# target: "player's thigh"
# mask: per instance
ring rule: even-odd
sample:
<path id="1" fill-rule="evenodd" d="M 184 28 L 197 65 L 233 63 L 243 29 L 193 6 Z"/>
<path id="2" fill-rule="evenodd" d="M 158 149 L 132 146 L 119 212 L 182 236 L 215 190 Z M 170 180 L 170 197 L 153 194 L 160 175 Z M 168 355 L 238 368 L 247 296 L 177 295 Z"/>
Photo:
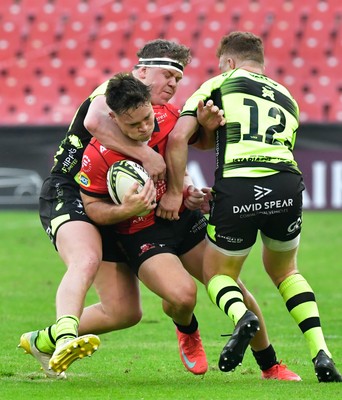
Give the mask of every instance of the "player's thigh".
<path id="1" fill-rule="evenodd" d="M 139 270 L 139 279 L 152 291 L 162 298 L 172 303 L 194 303 L 196 300 L 196 295 L 197 289 L 195 281 L 193 279 L 183 266 L 179 258 L 173 254 L 169 253 L 161 253 L 153 256 L 142 263 Z"/>
<path id="2" fill-rule="evenodd" d="M 69 221 L 59 227 L 56 239 L 56 246 L 59 253 L 64 262 L 68 265 L 76 263 L 78 264 L 82 261 L 89 263 L 100 263 L 102 256 L 102 246 L 101 237 L 97 228 L 92 223 L 81 221 Z"/>
<path id="3" fill-rule="evenodd" d="M 99 296 L 103 307 L 107 311 L 112 310 L 110 311 L 116 310 L 121 313 L 123 309 L 140 309 L 140 301 L 139 282 L 136 276 L 125 263 L 103 262 L 101 264 L 94 281 L 94 286 Z"/>
<path id="4" fill-rule="evenodd" d="M 243 265 L 248 255 L 249 254 L 239 254 L 238 255 L 239 251 L 235 256 L 233 252 L 229 252 L 229 253 L 225 250 L 214 245 L 208 240 L 205 250 L 203 260 L 203 273 L 204 283 L 207 284 L 210 279 L 215 275 L 228 275 L 236 280 L 238 279 Z"/>
<path id="5" fill-rule="evenodd" d="M 189 251 L 181 256 L 180 255 L 180 260 L 181 260 L 185 269 L 194 277 L 202 283 L 204 282 L 203 277 L 203 255 L 205 250 L 206 242 L 207 241 L 203 240 L 199 243 Z"/>

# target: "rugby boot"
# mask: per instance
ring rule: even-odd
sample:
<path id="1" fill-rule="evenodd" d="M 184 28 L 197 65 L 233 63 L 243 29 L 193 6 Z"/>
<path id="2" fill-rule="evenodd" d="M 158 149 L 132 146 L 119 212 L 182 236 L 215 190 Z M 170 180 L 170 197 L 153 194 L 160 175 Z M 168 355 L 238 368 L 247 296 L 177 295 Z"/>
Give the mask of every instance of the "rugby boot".
<path id="1" fill-rule="evenodd" d="M 75 360 L 82 359 L 87 356 L 90 357 L 98 348 L 100 344 L 100 340 L 98 336 L 90 334 L 77 337 L 73 339 L 69 339 L 64 341 L 60 346 L 56 347 L 56 349 L 52 355 L 49 362 L 49 369 L 57 373 L 58 374 L 62 374 Z"/>
<path id="2" fill-rule="evenodd" d="M 33 331 L 22 334 L 18 347 L 24 349 L 25 353 L 33 356 L 39 363 L 46 376 L 49 378 L 58 379 L 66 379 L 66 374 L 63 372 L 59 374 L 49 368 L 49 362 L 52 354 L 45 353 L 40 351 L 36 346 L 36 340 L 39 334 L 39 331 Z"/>
<path id="3" fill-rule="evenodd" d="M 190 334 L 183 333 L 176 329 L 177 338 L 178 338 L 180 356 L 183 363 L 186 368 L 191 372 L 196 375 L 202 375 L 206 373 L 208 369 L 208 365 L 205 352 L 202 343 L 200 335 L 198 328 L 194 333 Z"/>
<path id="4" fill-rule="evenodd" d="M 272 379 L 276 380 L 291 381 L 301 381 L 302 379 L 295 373 L 287 368 L 287 366 L 280 361 L 281 362 L 274 365 L 270 368 L 266 370 L 262 371 L 261 375 L 262 379 L 272 380 Z"/>
<path id="5" fill-rule="evenodd" d="M 245 314 L 241 318 L 236 325 L 232 335 L 230 339 L 225 346 L 221 352 L 218 365 L 221 371 L 226 372 L 234 370 L 236 366 L 241 365 L 246 349 L 252 339 L 260 328 L 259 325 L 259 321 L 256 315 L 252 311 L 247 310 Z"/>
<path id="6" fill-rule="evenodd" d="M 335 365 L 332 359 L 326 354 L 324 350 L 320 350 L 317 355 L 313 360 L 315 372 L 319 382 L 342 382 L 342 377 Z"/>

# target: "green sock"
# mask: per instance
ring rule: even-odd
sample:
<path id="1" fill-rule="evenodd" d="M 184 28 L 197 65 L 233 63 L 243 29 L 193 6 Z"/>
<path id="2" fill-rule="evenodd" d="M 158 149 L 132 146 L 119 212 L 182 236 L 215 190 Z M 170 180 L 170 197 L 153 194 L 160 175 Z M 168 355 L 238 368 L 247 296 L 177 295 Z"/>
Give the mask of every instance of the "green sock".
<path id="1" fill-rule="evenodd" d="M 78 332 L 79 320 L 76 316 L 68 315 L 64 315 L 59 318 L 56 322 L 56 347 L 62 342 L 66 339 L 72 339 L 78 336 Z"/>
<path id="2" fill-rule="evenodd" d="M 243 302 L 243 298 L 242 291 L 234 280 L 230 277 L 226 275 L 216 275 L 212 277 L 207 286 L 207 291 L 210 298 L 212 302 L 218 306 L 222 311 L 232 319 L 235 326 L 247 310 L 247 308 Z"/>
<path id="3" fill-rule="evenodd" d="M 51 354 L 54 352 L 56 344 L 56 324 L 49 326 L 43 330 L 40 330 L 35 344 L 39 351 L 46 353 Z"/>
<path id="4" fill-rule="evenodd" d="M 331 356 L 326 344 L 320 322 L 319 313 L 314 293 L 308 283 L 302 275 L 298 274 L 294 274 L 285 279 L 279 286 L 278 289 L 286 304 L 287 309 L 298 325 L 308 343 L 312 360 L 316 355 L 322 348 L 330 358 Z"/>

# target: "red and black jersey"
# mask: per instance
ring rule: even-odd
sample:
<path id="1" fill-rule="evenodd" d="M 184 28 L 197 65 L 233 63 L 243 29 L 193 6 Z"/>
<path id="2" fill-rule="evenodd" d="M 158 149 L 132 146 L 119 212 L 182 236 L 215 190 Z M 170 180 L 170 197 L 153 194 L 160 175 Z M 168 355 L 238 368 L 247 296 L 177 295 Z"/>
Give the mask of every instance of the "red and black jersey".
<path id="1" fill-rule="evenodd" d="M 141 162 L 121 153 L 105 148 L 97 139 L 93 138 L 84 151 L 79 179 L 81 191 L 89 196 L 109 198 L 107 186 L 107 171 L 112 164 L 120 160 L 129 159 L 141 164 Z M 170 104 L 153 106 L 156 121 L 154 131 L 150 139 L 147 144 L 164 157 L 168 137 L 178 118 L 179 114 L 179 110 L 174 106 Z M 118 232 L 126 234 L 136 232 L 146 227 L 154 224 L 155 212 L 154 211 L 143 217 L 133 217 L 116 225 Z M 157 182 L 157 202 L 166 191 L 166 183 L 163 179 Z"/>

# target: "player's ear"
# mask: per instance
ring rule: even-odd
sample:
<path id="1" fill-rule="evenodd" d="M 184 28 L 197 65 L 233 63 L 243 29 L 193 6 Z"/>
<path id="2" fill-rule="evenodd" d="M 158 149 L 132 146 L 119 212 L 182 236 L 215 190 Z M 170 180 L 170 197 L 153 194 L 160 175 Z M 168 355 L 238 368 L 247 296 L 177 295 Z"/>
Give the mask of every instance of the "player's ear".
<path id="1" fill-rule="evenodd" d="M 112 111 L 110 111 L 109 114 L 110 118 L 115 121 L 116 121 L 115 113 Z"/>
<path id="2" fill-rule="evenodd" d="M 138 78 L 143 81 L 146 79 L 147 75 L 147 67 L 141 67 L 140 69 L 139 67 L 138 74 Z"/>
<path id="3" fill-rule="evenodd" d="M 228 66 L 229 64 L 230 69 L 235 69 L 236 67 L 236 63 L 234 59 L 230 58 L 228 58 L 227 60 Z"/>

